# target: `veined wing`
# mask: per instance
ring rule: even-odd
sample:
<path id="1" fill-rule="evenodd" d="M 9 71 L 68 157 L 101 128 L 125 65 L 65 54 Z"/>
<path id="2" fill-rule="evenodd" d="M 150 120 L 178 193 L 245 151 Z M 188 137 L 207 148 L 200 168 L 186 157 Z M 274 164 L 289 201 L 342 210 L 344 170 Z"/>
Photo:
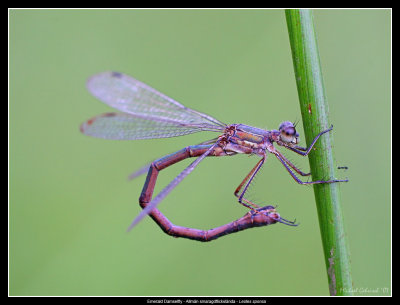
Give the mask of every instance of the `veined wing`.
<path id="1" fill-rule="evenodd" d="M 174 100 L 143 83 L 129 76 L 116 72 L 105 72 L 93 76 L 88 80 L 87 85 L 88 89 L 95 97 L 114 108 L 138 118 L 142 119 L 167 123 L 177 126 L 185 127 L 202 128 L 201 130 L 207 130 L 218 131 L 222 130 L 226 125 L 212 117 L 205 114 L 186 107 Z"/>
<path id="2" fill-rule="evenodd" d="M 159 121 L 146 119 L 125 113 L 106 113 L 90 119 L 81 125 L 80 128 L 81 132 L 87 135 L 100 138 L 120 140 L 135 140 L 142 139 L 163 138 L 180 136 L 201 131 L 222 131 L 223 127 L 216 126 L 200 124 L 195 125 L 189 124 L 180 124 L 173 122 Z M 215 128 L 221 128 L 218 130 Z"/>

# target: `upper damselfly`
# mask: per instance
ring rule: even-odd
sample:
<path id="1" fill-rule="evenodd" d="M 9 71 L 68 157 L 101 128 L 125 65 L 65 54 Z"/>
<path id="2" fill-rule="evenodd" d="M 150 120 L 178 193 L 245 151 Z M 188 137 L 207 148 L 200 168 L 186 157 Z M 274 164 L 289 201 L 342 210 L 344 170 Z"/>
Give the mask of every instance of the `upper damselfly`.
<path id="1" fill-rule="evenodd" d="M 121 112 L 106 113 L 92 118 L 82 124 L 80 128 L 81 132 L 87 135 L 100 138 L 123 140 L 132 140 L 175 137 L 203 131 L 210 131 L 220 133 L 216 138 L 198 145 L 188 146 L 172 154 L 157 160 L 132 175 L 136 176 L 147 170 L 148 174 L 139 202 L 143 209 L 130 225 L 129 230 L 148 214 L 166 231 L 170 230 L 171 224 L 164 224 L 164 216 L 158 214 L 157 205 L 203 160 L 209 156 L 229 156 L 237 154 L 246 154 L 259 156 L 260 160 L 236 189 L 234 193 L 240 203 L 251 210 L 253 219 L 247 220 L 249 224 L 254 220 L 254 215 L 262 212 L 271 218 L 271 223 L 280 222 L 290 225 L 295 223 L 282 219 L 272 206 L 263 208 L 244 197 L 249 186 L 265 162 L 268 154 L 273 154 L 281 163 L 297 183 L 306 185 L 313 184 L 344 182 L 349 180 L 305 181 L 299 179 L 296 174 L 309 177 L 310 173 L 304 173 L 292 163 L 275 147 L 274 143 L 303 156 L 307 156 L 320 136 L 332 130 L 333 126 L 320 132 L 314 139 L 308 148 L 298 146 L 299 136 L 294 123 L 287 121 L 282 122 L 277 130 L 266 130 L 242 124 L 232 124 L 228 125 L 208 115 L 189 108 L 143 83 L 129 76 L 116 72 L 105 72 L 92 76 L 87 83 L 88 90 L 98 99 Z M 152 198 L 154 189 L 159 171 L 171 165 L 190 157 L 196 157 L 195 161 L 186 168 L 159 193 L 156 197 Z M 182 236 L 187 233 L 178 233 L 173 236 Z M 189 238 L 197 239 L 190 235 Z M 265 225 L 268 221 L 264 219 Z"/>

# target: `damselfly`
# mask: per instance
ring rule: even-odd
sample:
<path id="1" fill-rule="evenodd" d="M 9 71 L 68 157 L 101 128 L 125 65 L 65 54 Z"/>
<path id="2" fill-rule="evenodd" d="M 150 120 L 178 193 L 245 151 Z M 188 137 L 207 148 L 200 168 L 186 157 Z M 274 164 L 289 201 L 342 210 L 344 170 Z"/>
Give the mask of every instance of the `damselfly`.
<path id="1" fill-rule="evenodd" d="M 221 133 L 218 137 L 198 145 L 188 146 L 174 153 L 153 162 L 145 168 L 148 173 L 139 201 L 143 210 L 133 221 L 128 230 L 132 228 L 144 217 L 149 214 L 160 225 L 163 230 L 172 235 L 196 239 L 193 234 L 177 229 L 182 227 L 173 226 L 174 234 L 171 233 L 172 224 L 157 210 L 157 205 L 203 160 L 209 156 L 229 156 L 237 154 L 249 154 L 256 155 L 261 158 L 236 189 L 234 193 L 240 203 L 251 210 L 251 218 L 244 216 L 246 224 L 241 229 L 251 227 L 255 214 L 264 214 L 262 225 L 279 222 L 291 225 L 295 224 L 280 217 L 272 207 L 266 207 L 262 208 L 255 203 L 245 198 L 249 186 L 265 162 L 268 153 L 273 154 L 281 163 L 297 183 L 306 185 L 313 184 L 344 182 L 349 180 L 321 180 L 304 182 L 298 178 L 295 172 L 303 177 L 311 175 L 301 171 L 274 147 L 274 143 L 303 156 L 307 156 L 320 136 L 332 130 L 333 126 L 319 133 L 308 148 L 298 146 L 299 136 L 294 123 L 287 121 L 281 123 L 278 130 L 265 130 L 242 124 L 232 124 L 228 125 L 208 115 L 186 107 L 169 97 L 141 82 L 129 76 L 115 72 L 105 72 L 92 76 L 87 83 L 88 90 L 98 99 L 121 112 L 117 113 L 106 113 L 90 119 L 81 125 L 80 129 L 82 133 L 90 136 L 109 139 L 128 140 L 175 137 L 202 131 L 209 131 Z M 186 168 L 154 198 L 152 198 L 158 174 L 162 170 L 178 162 L 191 157 L 198 158 Z M 223 234 L 216 236 L 232 233 L 228 230 L 235 222 L 219 227 Z M 196 229 L 184 228 L 190 230 Z"/>

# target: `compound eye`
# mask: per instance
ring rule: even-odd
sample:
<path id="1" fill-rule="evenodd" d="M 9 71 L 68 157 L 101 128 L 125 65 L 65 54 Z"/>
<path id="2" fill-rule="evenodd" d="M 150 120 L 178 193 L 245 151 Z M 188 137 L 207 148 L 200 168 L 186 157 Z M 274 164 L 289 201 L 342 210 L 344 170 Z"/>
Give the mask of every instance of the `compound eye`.
<path id="1" fill-rule="evenodd" d="M 284 132 L 286 136 L 292 136 L 296 135 L 296 131 L 294 127 L 289 127 L 285 128 Z"/>

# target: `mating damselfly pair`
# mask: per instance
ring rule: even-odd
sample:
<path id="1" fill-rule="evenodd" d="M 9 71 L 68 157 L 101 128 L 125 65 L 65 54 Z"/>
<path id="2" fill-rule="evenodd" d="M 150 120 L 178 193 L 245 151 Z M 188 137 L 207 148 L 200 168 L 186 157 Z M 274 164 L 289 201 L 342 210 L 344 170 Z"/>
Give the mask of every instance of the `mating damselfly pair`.
<path id="1" fill-rule="evenodd" d="M 208 115 L 186 107 L 169 97 L 141 82 L 129 76 L 116 72 L 105 72 L 93 76 L 87 81 L 87 86 L 92 95 L 105 103 L 122 112 L 114 113 L 106 113 L 90 119 L 81 125 L 80 129 L 82 133 L 90 136 L 108 139 L 125 140 L 132 140 L 175 137 L 203 131 L 219 132 L 219 136 L 211 140 L 198 145 L 188 146 L 174 153 L 159 159 L 145 167 L 148 172 L 145 184 L 139 199 L 140 204 L 143 209 L 130 225 L 128 231 L 147 215 L 150 215 L 163 230 L 170 235 L 205 241 L 211 240 L 230 233 L 256 226 L 261 226 L 280 222 L 292 226 L 296 224 L 283 218 L 278 214 L 273 206 L 261 207 L 244 197 L 252 181 L 266 161 L 268 153 L 273 154 L 281 163 L 297 183 L 306 185 L 313 184 L 344 182 L 349 180 L 308 181 L 303 183 L 296 174 L 309 177 L 310 173 L 304 173 L 293 164 L 278 150 L 274 147 L 274 143 L 303 156 L 307 156 L 320 136 L 332 130 L 332 126 L 317 135 L 308 148 L 298 146 L 299 136 L 294 123 L 287 121 L 281 123 L 278 130 L 265 130 L 242 124 L 232 124 L 228 125 Z M 209 156 L 230 156 L 237 154 L 247 154 L 256 155 L 261 158 L 254 167 L 235 190 L 234 194 L 242 205 L 250 209 L 250 212 L 238 220 L 208 231 L 186 228 L 173 225 L 157 208 L 158 204 L 203 160 Z M 178 162 L 191 157 L 197 158 L 162 190 L 156 197 L 152 198 L 158 174 L 162 170 Z"/>

